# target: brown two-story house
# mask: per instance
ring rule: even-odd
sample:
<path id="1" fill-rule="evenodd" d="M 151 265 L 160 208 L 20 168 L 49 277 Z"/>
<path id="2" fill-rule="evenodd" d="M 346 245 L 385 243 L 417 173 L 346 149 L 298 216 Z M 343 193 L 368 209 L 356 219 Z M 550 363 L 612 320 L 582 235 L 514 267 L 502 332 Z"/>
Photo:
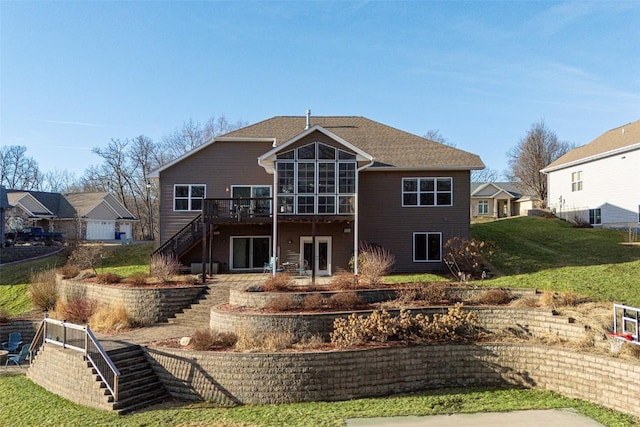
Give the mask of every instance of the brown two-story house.
<path id="1" fill-rule="evenodd" d="M 444 242 L 455 236 L 470 237 L 470 171 L 485 168 L 479 156 L 411 134 L 363 117 L 313 117 L 308 115 L 295 117 L 275 117 L 220 136 L 155 171 L 152 176 L 160 180 L 160 251 L 178 256 L 183 264 L 213 262 L 224 272 L 262 271 L 276 259 L 276 268 L 304 270 L 312 275 L 330 275 L 340 270 L 348 270 L 350 260 L 361 242 L 383 246 L 396 257 L 394 270 L 398 272 L 421 272 L 443 270 L 442 253 Z"/>

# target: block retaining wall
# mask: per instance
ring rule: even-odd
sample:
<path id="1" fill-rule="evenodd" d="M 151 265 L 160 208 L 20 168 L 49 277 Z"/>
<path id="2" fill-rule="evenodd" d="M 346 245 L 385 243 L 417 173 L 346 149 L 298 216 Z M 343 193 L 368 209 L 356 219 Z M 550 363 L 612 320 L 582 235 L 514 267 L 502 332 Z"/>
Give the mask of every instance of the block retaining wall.
<path id="1" fill-rule="evenodd" d="M 239 306 L 262 308 L 271 300 L 275 298 L 283 295 L 283 293 L 275 292 L 251 292 L 244 290 L 230 289 L 229 304 Z M 469 301 L 476 300 L 489 290 L 488 288 L 448 287 L 446 289 L 447 298 L 455 298 L 465 301 Z M 395 299 L 397 290 L 393 289 L 379 289 L 377 290 L 355 290 L 365 303 L 376 303 Z M 508 291 L 514 298 L 537 298 L 539 294 L 535 289 L 526 289 L 509 289 Z M 286 293 L 293 296 L 296 301 L 300 301 L 306 296 L 316 293 L 329 297 L 341 291 L 319 291 L 315 292 Z"/>
<path id="2" fill-rule="evenodd" d="M 578 323 L 571 323 L 567 317 L 553 315 L 552 310 L 490 306 L 465 306 L 465 310 L 473 311 L 477 313 L 480 328 L 492 333 L 500 333 L 508 329 L 514 334 L 531 337 L 547 337 L 551 335 L 565 341 L 579 341 L 586 338 L 585 330 L 586 326 Z M 266 314 L 228 311 L 212 306 L 210 313 L 210 328 L 215 331 L 236 333 L 247 329 L 263 331 L 279 330 L 292 332 L 299 338 L 305 335 L 321 335 L 327 340 L 333 330 L 334 320 L 338 318 L 347 318 L 351 312 L 315 313 L 311 314 L 297 313 L 272 313 Z M 431 315 L 435 313 L 446 313 L 449 307 L 431 307 L 420 309 L 411 309 L 412 314 L 422 313 Z M 372 311 L 366 310 L 354 312 L 359 315 L 370 315 Z M 386 310 L 391 314 L 397 316 L 400 310 Z"/>
<path id="3" fill-rule="evenodd" d="M 95 380 L 96 375 L 92 374 L 92 370 L 84 359 L 83 353 L 51 344 L 45 344 L 40 349 L 34 361 L 30 366 L 27 375 L 32 381 L 49 391 L 58 395 L 70 401 L 86 406 L 99 409 L 112 409 L 105 394 L 105 389 L 101 389 L 99 382 Z"/>
<path id="4" fill-rule="evenodd" d="M 158 288 L 129 288 L 96 284 L 77 281 L 59 279 L 58 283 L 61 295 L 65 296 L 76 292 L 84 292 L 87 298 L 96 300 L 103 304 L 114 306 L 119 304 L 123 305 L 130 317 L 140 325 L 148 325 L 160 322 L 165 322 L 179 312 L 187 308 L 199 298 L 205 292 L 206 286 L 194 286 Z"/>
<path id="5" fill-rule="evenodd" d="M 583 399 L 625 413 L 640 416 L 637 398 L 640 393 L 640 364 L 609 357 L 558 348 L 526 344 L 485 343 L 470 344 L 425 345 L 332 352 L 261 354 L 201 352 L 159 348 L 144 348 L 158 376 L 172 395 L 182 400 L 209 401 L 225 404 L 269 404 L 308 401 L 333 401 L 454 387 L 521 387 L 547 389 L 569 397 Z"/>
<path id="6" fill-rule="evenodd" d="M 8 341 L 9 335 L 12 332 L 19 332 L 21 335 L 23 343 L 27 344 L 31 342 L 42 320 L 42 319 L 33 320 L 31 319 L 12 319 L 6 324 L 0 324 L 0 342 L 4 342 Z"/>

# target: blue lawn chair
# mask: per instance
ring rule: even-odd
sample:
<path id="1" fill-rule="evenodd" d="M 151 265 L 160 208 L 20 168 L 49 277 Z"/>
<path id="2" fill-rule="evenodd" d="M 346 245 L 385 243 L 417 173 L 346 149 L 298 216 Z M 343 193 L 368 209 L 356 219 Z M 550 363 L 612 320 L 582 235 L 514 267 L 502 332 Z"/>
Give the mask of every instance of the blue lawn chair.
<path id="1" fill-rule="evenodd" d="M 22 367 L 20 363 L 28 359 L 30 352 L 30 343 L 22 346 L 21 351 L 16 354 L 8 354 L 6 359 L 5 366 L 6 368 L 10 362 L 14 362 L 17 366 Z"/>
<path id="2" fill-rule="evenodd" d="M 22 342 L 21 334 L 18 332 L 11 332 L 9 335 L 9 339 L 7 342 L 3 342 L 2 345 L 2 350 L 5 350 L 11 352 L 15 352 L 18 348 Z"/>

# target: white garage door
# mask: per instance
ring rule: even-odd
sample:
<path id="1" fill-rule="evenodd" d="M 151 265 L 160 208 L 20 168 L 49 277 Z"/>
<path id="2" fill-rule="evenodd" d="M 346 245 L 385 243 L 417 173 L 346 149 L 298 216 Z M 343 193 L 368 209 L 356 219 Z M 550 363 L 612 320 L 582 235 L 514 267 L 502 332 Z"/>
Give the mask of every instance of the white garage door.
<path id="1" fill-rule="evenodd" d="M 115 239 L 115 221 L 87 221 L 87 240 L 111 240 Z"/>
<path id="2" fill-rule="evenodd" d="M 121 223 L 120 222 L 119 227 L 120 232 L 122 232 L 126 233 L 126 235 L 121 238 L 130 239 L 133 237 L 132 232 L 132 224 L 130 223 Z"/>

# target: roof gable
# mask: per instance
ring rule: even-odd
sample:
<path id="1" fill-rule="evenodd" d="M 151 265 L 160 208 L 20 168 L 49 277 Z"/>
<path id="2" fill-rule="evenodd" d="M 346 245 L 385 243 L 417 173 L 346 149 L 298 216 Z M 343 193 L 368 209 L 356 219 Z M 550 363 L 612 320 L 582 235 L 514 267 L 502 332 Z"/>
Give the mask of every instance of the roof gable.
<path id="1" fill-rule="evenodd" d="M 285 151 L 290 147 L 307 136 L 311 135 L 315 132 L 320 132 L 344 147 L 355 153 L 357 162 L 367 162 L 372 165 L 373 161 L 373 157 L 367 153 L 338 136 L 318 125 L 315 125 L 285 142 L 275 147 L 274 148 L 258 158 L 258 163 L 266 169 L 268 173 L 272 173 L 274 169 L 274 163 L 278 153 Z"/>
<path id="2" fill-rule="evenodd" d="M 640 120 L 612 129 L 604 133 L 588 144 L 576 148 L 570 151 L 541 170 L 544 172 L 549 172 L 576 164 L 587 162 L 611 155 L 631 150 L 636 150 L 640 149 Z"/>
<path id="3" fill-rule="evenodd" d="M 9 203 L 21 209 L 31 217 L 52 217 L 56 215 L 36 199 L 33 195 L 28 192 L 23 192 L 9 192 L 7 195 Z"/>
<path id="4" fill-rule="evenodd" d="M 92 218 L 94 213 L 101 212 L 98 216 L 102 217 L 105 209 L 113 213 L 114 219 L 135 219 L 135 216 L 122 205 L 114 196 L 107 192 L 85 192 L 83 193 L 71 193 L 64 195 L 67 199 L 74 207 L 77 211 L 80 217 L 85 217 Z"/>

